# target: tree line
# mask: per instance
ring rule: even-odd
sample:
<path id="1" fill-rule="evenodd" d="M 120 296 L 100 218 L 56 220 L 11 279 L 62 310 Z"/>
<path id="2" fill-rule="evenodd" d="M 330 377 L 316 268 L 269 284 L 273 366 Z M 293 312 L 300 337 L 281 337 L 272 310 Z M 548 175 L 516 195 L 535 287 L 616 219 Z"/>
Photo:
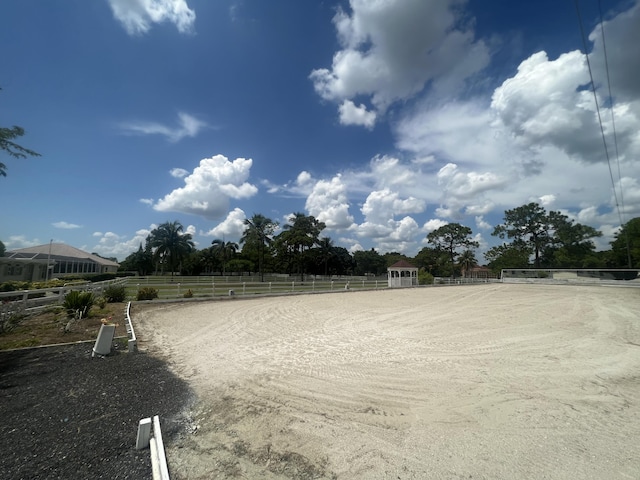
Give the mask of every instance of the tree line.
<path id="1" fill-rule="evenodd" d="M 472 229 L 458 223 L 449 223 L 428 234 L 426 238 L 429 245 L 421 249 L 414 258 L 397 252 L 379 253 L 373 249 L 351 253 L 343 247 L 336 246 L 331 238 L 321 235 L 326 225 L 312 216 L 301 213 L 294 213 L 278 234 L 279 223 L 261 214 L 255 214 L 244 222 L 245 229 L 238 243 L 224 239 L 214 239 L 211 245 L 197 250 L 191 237 L 178 221 L 167 222 L 152 230 L 144 244 L 121 263 L 121 270 L 134 271 L 142 275 L 157 273 L 190 275 L 256 273 L 263 279 L 265 273 L 286 273 L 302 277 L 306 275 L 385 275 L 389 266 L 400 260 L 406 260 L 430 275 L 443 277 L 464 275 L 479 264 L 486 264 L 496 275 L 504 268 L 640 268 L 640 217 L 629 220 L 616 234 L 609 250 L 597 251 L 593 239 L 602 236 L 601 232 L 587 225 L 577 223 L 558 211 L 548 211 L 536 202 L 505 211 L 503 222 L 494 228 L 492 234 L 503 242 L 491 248 L 484 255 L 484 262 L 478 262 L 476 250 L 480 246 L 474 238 Z"/>

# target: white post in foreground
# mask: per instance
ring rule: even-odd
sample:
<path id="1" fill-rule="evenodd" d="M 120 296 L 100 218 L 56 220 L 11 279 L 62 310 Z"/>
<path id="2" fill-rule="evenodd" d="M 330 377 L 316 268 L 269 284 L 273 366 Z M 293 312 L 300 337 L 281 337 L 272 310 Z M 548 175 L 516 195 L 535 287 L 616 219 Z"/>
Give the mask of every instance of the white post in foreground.
<path id="1" fill-rule="evenodd" d="M 138 432 L 137 434 L 136 447 L 137 450 L 143 449 L 149 446 L 150 442 L 151 427 L 152 423 L 151 418 L 146 418 L 139 421 Z"/>
<path id="2" fill-rule="evenodd" d="M 107 325 L 103 324 L 100 329 L 92 353 L 92 358 L 96 355 L 107 356 L 111 351 L 111 347 L 113 340 L 115 332 L 115 325 Z"/>
<path id="3" fill-rule="evenodd" d="M 170 480 L 166 458 L 166 456 L 162 437 L 160 425 L 159 416 L 155 415 L 153 419 L 154 425 L 154 438 L 156 446 L 156 450 L 157 454 L 161 480 Z"/>
<path id="4" fill-rule="evenodd" d="M 151 418 L 140 419 L 136 444 L 136 449 L 142 449 L 149 446 L 150 450 L 152 469 L 152 476 L 153 480 L 170 480 L 161 429 L 160 425 L 159 416 L 153 416 L 153 438 L 151 435 L 151 428 L 152 422 Z"/>

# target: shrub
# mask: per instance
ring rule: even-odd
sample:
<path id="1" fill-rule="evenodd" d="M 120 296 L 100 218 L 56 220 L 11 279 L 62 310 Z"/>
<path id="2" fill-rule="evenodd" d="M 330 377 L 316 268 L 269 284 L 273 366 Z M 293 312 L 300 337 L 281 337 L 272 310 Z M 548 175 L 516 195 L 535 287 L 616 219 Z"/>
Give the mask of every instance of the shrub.
<path id="1" fill-rule="evenodd" d="M 158 298 L 158 290 L 154 288 L 150 287 L 143 287 L 138 290 L 136 298 L 138 301 L 143 300 L 152 300 L 156 298 Z"/>
<path id="2" fill-rule="evenodd" d="M 29 282 L 17 281 L 10 281 L 4 282 L 0 285 L 0 292 L 8 292 L 20 290 L 24 290 L 29 289 Z"/>
<path id="3" fill-rule="evenodd" d="M 20 302 L 11 303 L 8 302 L 0 304 L 0 334 L 9 332 L 15 328 L 26 316 L 23 304 Z"/>
<path id="4" fill-rule="evenodd" d="M 430 285 L 434 283 L 434 276 L 428 272 L 424 271 L 418 273 L 418 279 L 419 285 Z"/>
<path id="5" fill-rule="evenodd" d="M 193 293 L 191 289 L 189 289 L 183 294 L 184 298 L 191 298 L 193 297 Z"/>
<path id="6" fill-rule="evenodd" d="M 105 288 L 103 295 L 108 303 L 114 303 L 121 302 L 125 301 L 126 297 L 126 289 L 124 285 L 110 285 Z"/>
<path id="7" fill-rule="evenodd" d="M 87 316 L 95 301 L 93 293 L 89 292 L 84 292 L 73 290 L 68 292 L 63 303 L 63 305 L 67 312 L 67 317 L 72 318 L 81 319 Z"/>
<path id="8" fill-rule="evenodd" d="M 105 308 L 107 303 L 107 299 L 103 296 L 100 296 L 96 298 L 94 303 L 99 307 L 97 308 L 103 309 Z"/>

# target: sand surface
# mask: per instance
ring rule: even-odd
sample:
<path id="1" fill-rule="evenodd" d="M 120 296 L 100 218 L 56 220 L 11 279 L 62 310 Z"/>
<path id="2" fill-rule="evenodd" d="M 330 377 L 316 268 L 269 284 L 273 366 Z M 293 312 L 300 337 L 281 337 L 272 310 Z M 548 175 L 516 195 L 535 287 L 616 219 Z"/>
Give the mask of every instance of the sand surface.
<path id="1" fill-rule="evenodd" d="M 151 306 L 134 316 L 143 347 L 168 358 L 175 372 L 186 380 L 199 395 L 192 413 L 192 432 L 170 442 L 166 449 L 173 479 L 243 478 L 434 479 L 615 479 L 640 478 L 640 288 L 490 284 L 486 285 L 338 293 Z"/>

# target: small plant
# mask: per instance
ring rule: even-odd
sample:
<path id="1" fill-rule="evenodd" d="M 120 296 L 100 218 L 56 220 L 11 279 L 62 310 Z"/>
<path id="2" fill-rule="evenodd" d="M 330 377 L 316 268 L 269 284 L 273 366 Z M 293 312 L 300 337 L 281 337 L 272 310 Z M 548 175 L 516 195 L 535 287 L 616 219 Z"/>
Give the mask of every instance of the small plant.
<path id="1" fill-rule="evenodd" d="M 70 331 L 74 323 L 88 316 L 89 312 L 93 305 L 95 300 L 94 296 L 92 292 L 83 292 L 75 290 L 71 290 L 65 297 L 63 304 L 63 306 L 66 310 L 68 319 L 69 319 L 63 330 L 65 333 Z"/>
<path id="2" fill-rule="evenodd" d="M 105 308 L 107 303 L 107 299 L 103 296 L 102 296 L 95 298 L 95 305 L 98 306 L 99 309 L 103 309 Z"/>
<path id="3" fill-rule="evenodd" d="M 24 307 L 21 301 L 13 303 L 8 302 L 0 304 L 0 334 L 9 332 L 15 328 L 26 316 Z"/>
<path id="4" fill-rule="evenodd" d="M 0 285 L 0 292 L 8 292 L 29 289 L 31 283 L 20 281 L 10 281 L 4 282 Z"/>
<path id="5" fill-rule="evenodd" d="M 105 288 L 103 295 L 108 303 L 113 303 L 124 302 L 126 298 L 126 289 L 124 285 L 110 285 Z"/>
<path id="6" fill-rule="evenodd" d="M 158 290 L 154 288 L 148 287 L 143 287 L 138 290 L 136 298 L 138 301 L 145 300 L 152 300 L 156 298 L 158 298 Z"/>
<path id="7" fill-rule="evenodd" d="M 191 289 L 188 289 L 183 295 L 184 298 L 191 298 L 193 297 L 193 293 Z"/>
<path id="8" fill-rule="evenodd" d="M 87 316 L 95 301 L 93 293 L 89 292 L 84 292 L 73 290 L 68 292 L 63 303 L 63 305 L 67 312 L 67 317 L 72 318 L 81 319 Z"/>
<path id="9" fill-rule="evenodd" d="M 430 285 L 434 283 L 434 276 L 428 272 L 424 271 L 422 271 L 418 273 L 418 279 L 419 285 Z"/>

